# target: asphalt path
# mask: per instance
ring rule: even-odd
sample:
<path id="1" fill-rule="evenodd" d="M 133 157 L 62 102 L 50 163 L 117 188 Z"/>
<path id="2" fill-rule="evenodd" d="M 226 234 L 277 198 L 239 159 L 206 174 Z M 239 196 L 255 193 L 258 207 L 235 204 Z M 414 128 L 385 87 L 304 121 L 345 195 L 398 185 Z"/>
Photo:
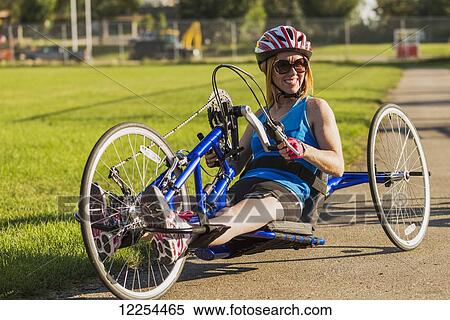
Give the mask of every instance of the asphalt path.
<path id="1" fill-rule="evenodd" d="M 304 250 L 278 250 L 227 260 L 203 261 L 189 257 L 179 280 L 164 297 L 164 299 L 450 299 L 450 232 L 450 164 L 450 69 L 407 69 L 402 79 L 386 101 L 396 103 L 404 109 L 419 130 L 427 157 L 429 168 L 432 172 L 431 181 L 432 206 L 430 223 L 426 237 L 420 246 L 414 250 L 405 252 L 398 249 L 390 242 L 379 223 L 372 206 L 368 185 L 355 187 L 337 192 L 327 200 L 316 235 L 326 238 L 326 246 Z M 72 291 L 56 294 L 56 298 L 108 298 L 112 297 L 100 283 L 96 281 Z M 362 160 L 358 169 L 366 172 L 365 164 Z"/>

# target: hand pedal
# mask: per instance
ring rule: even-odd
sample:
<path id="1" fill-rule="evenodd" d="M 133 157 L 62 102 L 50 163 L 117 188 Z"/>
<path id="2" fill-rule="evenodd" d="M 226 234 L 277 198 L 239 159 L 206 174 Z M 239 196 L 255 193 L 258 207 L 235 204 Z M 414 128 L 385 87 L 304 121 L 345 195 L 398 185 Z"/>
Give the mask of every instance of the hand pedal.
<path id="1" fill-rule="evenodd" d="M 299 222 L 285 221 L 273 221 L 266 226 L 269 231 L 285 233 L 303 235 L 313 235 L 313 229 L 312 224 L 308 223 Z"/>
<path id="2" fill-rule="evenodd" d="M 189 248 L 205 248 L 216 239 L 226 232 L 230 227 L 230 226 L 223 225 L 217 224 L 207 224 L 202 226 L 206 229 L 206 232 L 193 239 L 189 245 Z"/>

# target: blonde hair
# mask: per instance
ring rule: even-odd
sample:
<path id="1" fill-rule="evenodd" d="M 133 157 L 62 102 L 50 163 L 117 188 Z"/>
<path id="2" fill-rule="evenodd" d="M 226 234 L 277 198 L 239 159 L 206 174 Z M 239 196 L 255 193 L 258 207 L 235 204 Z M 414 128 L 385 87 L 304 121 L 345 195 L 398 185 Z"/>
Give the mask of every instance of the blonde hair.
<path id="1" fill-rule="evenodd" d="M 268 107 L 273 105 L 277 100 L 279 90 L 274 84 L 272 80 L 274 69 L 274 63 L 276 60 L 276 56 L 272 56 L 260 64 L 260 69 L 265 73 L 266 77 L 266 94 L 268 105 Z M 301 89 L 300 98 L 304 98 L 309 94 L 313 95 L 313 77 L 312 70 L 308 62 L 308 67 L 302 84 L 301 85 Z"/>

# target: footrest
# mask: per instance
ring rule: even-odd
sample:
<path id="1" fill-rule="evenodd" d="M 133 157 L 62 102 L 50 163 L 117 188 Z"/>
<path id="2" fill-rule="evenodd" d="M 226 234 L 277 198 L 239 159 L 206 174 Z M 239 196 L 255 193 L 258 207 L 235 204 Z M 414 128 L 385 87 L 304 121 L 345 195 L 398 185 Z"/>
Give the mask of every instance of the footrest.
<path id="1" fill-rule="evenodd" d="M 189 246 L 190 249 L 195 248 L 205 248 L 216 239 L 227 231 L 230 227 L 230 226 L 223 225 L 217 224 L 206 224 L 201 227 L 206 228 L 206 233 L 200 235 L 192 240 Z"/>
<path id="2" fill-rule="evenodd" d="M 287 233 L 291 234 L 308 235 L 313 235 L 313 229 L 312 224 L 300 222 L 284 221 L 273 221 L 266 226 L 269 231 Z"/>

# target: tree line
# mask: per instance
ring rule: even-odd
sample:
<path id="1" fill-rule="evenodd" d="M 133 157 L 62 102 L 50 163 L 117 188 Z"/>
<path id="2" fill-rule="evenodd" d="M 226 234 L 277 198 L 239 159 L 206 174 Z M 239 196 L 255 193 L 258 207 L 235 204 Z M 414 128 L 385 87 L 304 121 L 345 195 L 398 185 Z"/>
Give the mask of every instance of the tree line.
<path id="1" fill-rule="evenodd" d="M 176 18 L 189 19 L 243 18 L 256 8 L 259 13 L 270 19 L 278 19 L 309 17 L 349 17 L 363 0 L 220 0 L 178 0 L 174 12 Z M 11 21 L 15 23 L 20 22 L 29 22 L 40 23 L 70 19 L 70 0 L 0 0 L 0 10 L 9 10 L 11 14 Z M 376 13 L 382 17 L 397 16 L 435 16 L 450 15 L 450 0 L 377 0 Z M 150 12 L 149 3 L 142 0 L 91 0 L 92 12 L 93 19 L 113 18 L 119 16 L 133 15 L 142 13 L 146 9 Z M 84 0 L 77 0 L 77 6 L 80 16 L 84 16 Z"/>

